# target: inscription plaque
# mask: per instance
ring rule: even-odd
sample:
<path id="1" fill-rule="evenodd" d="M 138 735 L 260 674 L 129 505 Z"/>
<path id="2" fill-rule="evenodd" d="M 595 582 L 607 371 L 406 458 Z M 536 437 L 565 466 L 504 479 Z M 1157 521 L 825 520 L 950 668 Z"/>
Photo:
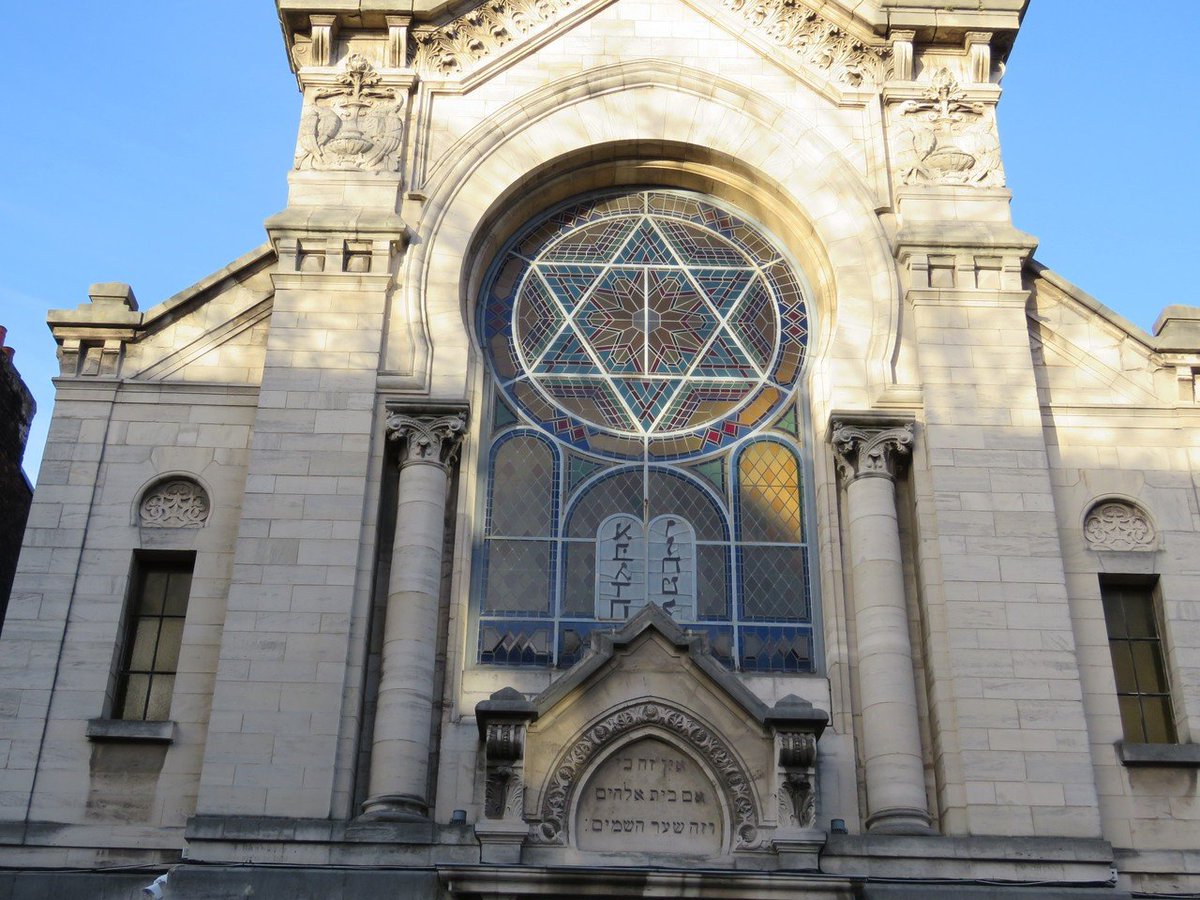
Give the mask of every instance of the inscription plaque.
<path id="1" fill-rule="evenodd" d="M 725 826 L 719 795 L 709 778 L 690 756 L 656 738 L 642 738 L 621 748 L 599 765 L 579 792 L 575 822 L 576 846 L 582 850 L 608 851 L 612 850 L 715 855 L 723 851 Z"/>

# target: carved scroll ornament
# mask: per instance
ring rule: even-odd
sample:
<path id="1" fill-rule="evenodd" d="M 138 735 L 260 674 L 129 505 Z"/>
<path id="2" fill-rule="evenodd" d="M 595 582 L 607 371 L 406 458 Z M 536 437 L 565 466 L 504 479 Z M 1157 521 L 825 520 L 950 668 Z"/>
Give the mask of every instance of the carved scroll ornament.
<path id="1" fill-rule="evenodd" d="M 1089 512 L 1084 523 L 1084 535 L 1091 549 L 1109 551 L 1145 551 L 1155 549 L 1155 531 L 1147 515 L 1134 504 L 1123 501 L 1108 501 L 1097 504 Z"/>
<path id="2" fill-rule="evenodd" d="M 393 412 L 387 416 L 387 430 L 389 440 L 403 442 L 401 465 L 422 463 L 448 467 L 456 461 L 466 426 L 465 413 L 424 416 Z"/>
<path id="3" fill-rule="evenodd" d="M 294 167 L 298 169 L 334 170 L 372 170 L 395 171 L 399 166 L 399 153 L 404 134 L 407 93 L 397 88 L 381 87 L 381 77 L 366 58 L 352 53 L 347 59 L 334 87 L 316 90 L 302 114 Z"/>
<path id="4" fill-rule="evenodd" d="M 759 815 L 748 774 L 723 740 L 702 724 L 683 712 L 659 703 L 639 703 L 608 716 L 590 728 L 560 757 L 542 801 L 541 822 L 531 831 L 530 838 L 534 843 L 565 845 L 567 819 L 575 789 L 588 765 L 617 739 L 633 730 L 649 726 L 683 742 L 701 757 L 715 774 L 732 807 L 734 823 L 735 849 L 757 849 L 762 843 L 758 825 Z"/>
<path id="5" fill-rule="evenodd" d="M 937 72 L 921 97 L 904 101 L 894 109 L 892 119 L 895 130 L 896 159 L 895 168 L 898 179 L 904 184 L 938 184 L 992 186 L 1004 186 L 1004 176 L 992 108 L 987 104 L 970 101 L 950 71 L 944 67 Z"/>
<path id="6" fill-rule="evenodd" d="M 199 484 L 189 479 L 174 479 L 158 483 L 144 495 L 139 508 L 140 525 L 147 527 L 172 528 L 198 528 L 206 524 L 210 513 L 210 502 L 207 494 Z"/>
<path id="7" fill-rule="evenodd" d="M 882 83 L 888 76 L 888 61 L 892 52 L 890 47 L 870 45 L 852 36 L 797 0 L 721 0 L 722 5 L 738 15 L 770 40 L 796 56 L 801 65 L 822 75 L 838 85 L 853 88 L 870 88 Z"/>
<path id="8" fill-rule="evenodd" d="M 562 11 L 578 4 L 579 0 L 486 0 L 469 13 L 433 30 L 416 32 L 412 35 L 414 68 L 432 77 L 458 77 L 468 73 L 501 48 L 523 37 L 532 36 L 547 29 Z"/>
<path id="9" fill-rule="evenodd" d="M 912 423 L 890 428 L 870 428 L 835 422 L 831 439 L 837 458 L 838 471 L 846 481 L 865 476 L 895 477 L 901 464 L 910 455 L 914 441 L 914 429 Z"/>

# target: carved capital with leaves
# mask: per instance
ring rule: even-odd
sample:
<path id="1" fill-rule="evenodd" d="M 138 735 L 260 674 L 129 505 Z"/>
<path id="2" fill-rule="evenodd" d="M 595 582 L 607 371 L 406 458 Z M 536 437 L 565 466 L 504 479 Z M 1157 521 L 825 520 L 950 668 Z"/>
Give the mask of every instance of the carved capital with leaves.
<path id="1" fill-rule="evenodd" d="M 398 412 L 390 412 L 387 418 L 387 439 L 401 443 L 400 465 L 421 464 L 436 465 L 446 469 L 453 465 L 457 458 L 466 428 L 466 417 L 464 412 L 438 415 L 423 415 Z"/>
<path id="2" fill-rule="evenodd" d="M 894 479 L 910 456 L 914 442 L 914 427 L 912 423 L 882 428 L 858 425 L 834 421 L 831 440 L 837 459 L 837 467 L 842 478 L 847 482 L 862 477 L 883 477 Z"/>

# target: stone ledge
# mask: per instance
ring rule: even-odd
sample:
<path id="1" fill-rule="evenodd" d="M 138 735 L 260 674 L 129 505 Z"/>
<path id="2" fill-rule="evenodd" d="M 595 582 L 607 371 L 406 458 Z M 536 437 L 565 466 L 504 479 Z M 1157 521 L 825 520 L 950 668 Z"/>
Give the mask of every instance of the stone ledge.
<path id="1" fill-rule="evenodd" d="M 1117 743 L 1118 756 L 1126 767 L 1165 767 L 1200 768 L 1200 744 L 1191 743 L 1177 744 L 1151 743 L 1139 743 L 1123 741 Z"/>
<path id="2" fill-rule="evenodd" d="M 866 835 L 830 835 L 821 856 L 821 866 L 824 873 L 874 880 L 942 879 L 976 881 L 981 879 L 1019 883 L 1044 882 L 1049 887 L 1079 887 L 1107 883 L 1114 856 L 1112 845 L 1101 839 L 1057 837 L 945 836 Z"/>
<path id="3" fill-rule="evenodd" d="M 90 741 L 99 742 L 165 743 L 173 743 L 175 722 L 170 720 L 153 721 L 95 718 L 87 722 L 86 736 Z"/>

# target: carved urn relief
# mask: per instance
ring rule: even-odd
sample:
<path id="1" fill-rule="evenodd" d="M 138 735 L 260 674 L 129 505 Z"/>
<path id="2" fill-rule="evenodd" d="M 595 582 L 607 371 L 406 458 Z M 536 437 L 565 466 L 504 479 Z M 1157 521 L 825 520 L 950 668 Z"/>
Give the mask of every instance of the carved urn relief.
<path id="1" fill-rule="evenodd" d="M 816 746 L 828 715 L 793 695 L 770 707 L 753 695 L 704 648 L 702 637 L 685 632 L 657 606 L 651 603 L 616 633 L 596 635 L 592 652 L 537 698 L 527 700 L 511 688 L 497 693 L 476 708 L 484 749 L 483 814 L 476 827 L 486 861 L 540 865 L 601 863 L 606 853 L 651 864 L 689 857 L 711 861 L 746 854 L 773 856 L 776 868 L 814 868 L 826 835 L 815 828 L 817 803 Z M 495 739 L 500 727 L 518 730 L 503 743 Z"/>

